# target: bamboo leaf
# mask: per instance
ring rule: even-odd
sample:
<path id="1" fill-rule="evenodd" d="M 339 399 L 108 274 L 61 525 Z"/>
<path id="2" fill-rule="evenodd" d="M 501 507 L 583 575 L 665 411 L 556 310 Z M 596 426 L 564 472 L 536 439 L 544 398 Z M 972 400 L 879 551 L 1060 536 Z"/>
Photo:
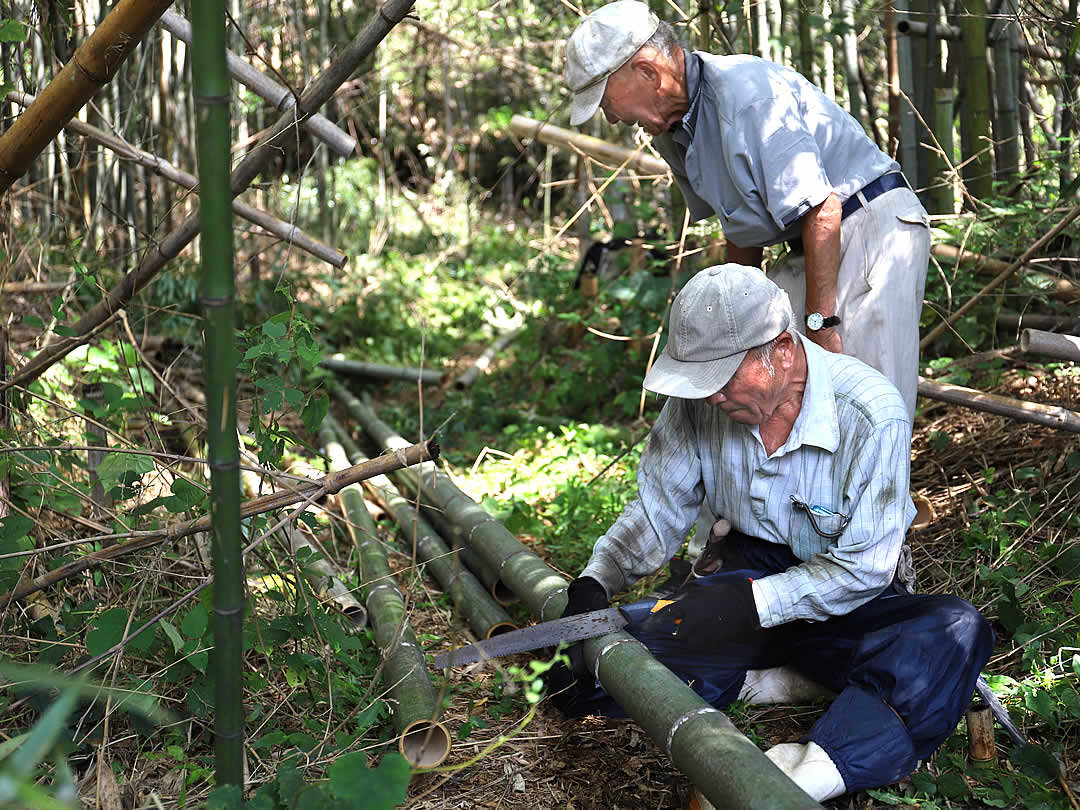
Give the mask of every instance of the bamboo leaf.
<path id="1" fill-rule="evenodd" d="M 178 652 L 184 647 L 184 640 L 179 630 L 170 622 L 164 619 L 160 621 L 160 625 L 173 646 L 174 652 Z"/>

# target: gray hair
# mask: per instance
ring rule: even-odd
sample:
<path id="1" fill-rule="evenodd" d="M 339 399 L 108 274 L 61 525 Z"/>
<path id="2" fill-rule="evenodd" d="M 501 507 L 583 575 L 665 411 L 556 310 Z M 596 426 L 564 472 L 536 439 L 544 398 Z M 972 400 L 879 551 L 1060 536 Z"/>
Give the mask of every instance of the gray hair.
<path id="1" fill-rule="evenodd" d="M 681 46 L 679 41 L 672 26 L 666 22 L 660 21 L 656 30 L 648 40 L 644 43 L 642 47 L 649 46 L 659 51 L 667 58 L 673 58 L 675 53 Z"/>
<path id="2" fill-rule="evenodd" d="M 772 354 L 778 343 L 780 336 L 778 336 L 767 343 L 756 347 L 753 350 L 764 368 L 770 377 L 775 377 L 775 368 L 772 361 Z"/>

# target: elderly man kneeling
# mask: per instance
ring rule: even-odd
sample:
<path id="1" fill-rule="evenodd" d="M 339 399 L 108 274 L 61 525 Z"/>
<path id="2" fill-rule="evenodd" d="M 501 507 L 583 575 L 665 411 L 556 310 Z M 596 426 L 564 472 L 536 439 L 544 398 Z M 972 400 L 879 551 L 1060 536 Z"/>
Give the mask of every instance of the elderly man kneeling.
<path id="1" fill-rule="evenodd" d="M 837 694 L 831 705 L 800 742 L 776 745 L 765 754 L 817 801 L 899 780 L 935 751 L 957 725 L 994 643 L 989 625 L 972 605 L 953 595 L 911 595 L 895 576 L 905 534 L 915 512 L 909 494 L 910 413 L 896 388 L 883 375 L 857 359 L 824 350 L 795 331 L 789 297 L 758 269 L 730 264 L 701 270 L 680 292 L 673 305 L 667 346 L 645 380 L 645 388 L 669 397 L 647 440 L 638 471 L 638 496 L 596 543 L 584 572 L 570 584 L 566 616 L 608 606 L 610 597 L 667 564 L 692 526 L 703 500 L 734 527 L 726 539 L 721 570 L 683 586 L 675 603 L 629 629 L 664 663 L 714 706 L 723 709 L 737 699 L 765 702 L 786 699 L 792 686 L 809 680 Z M 556 704 L 571 714 L 623 714 L 592 676 L 555 669 L 550 680 Z"/>

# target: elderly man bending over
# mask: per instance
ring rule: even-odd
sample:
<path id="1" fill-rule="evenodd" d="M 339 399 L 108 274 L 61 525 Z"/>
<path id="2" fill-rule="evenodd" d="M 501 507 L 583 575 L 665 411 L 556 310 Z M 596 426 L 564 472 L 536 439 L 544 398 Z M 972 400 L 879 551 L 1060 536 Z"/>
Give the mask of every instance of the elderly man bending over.
<path id="1" fill-rule="evenodd" d="M 783 699 L 790 682 L 777 674 L 791 669 L 836 693 L 834 702 L 800 742 L 776 745 L 765 754 L 817 801 L 899 780 L 936 749 L 955 728 L 994 643 L 989 625 L 972 605 L 953 595 L 911 595 L 895 579 L 899 553 L 915 510 L 908 494 L 910 417 L 898 390 L 881 374 L 854 357 L 828 352 L 795 332 L 788 296 L 758 269 L 730 264 L 702 270 L 684 287 L 673 304 L 668 344 L 645 380 L 646 389 L 669 396 L 648 439 L 638 471 L 638 496 L 598 542 L 582 575 L 570 583 L 566 616 L 607 606 L 611 596 L 665 565 L 685 538 L 703 500 L 732 523 L 720 571 L 684 585 L 676 602 L 630 630 L 664 663 L 718 709 L 738 699 Z M 563 669 L 565 688 L 554 701 L 570 714 L 622 712 L 592 677 L 579 672 L 575 683 Z"/>

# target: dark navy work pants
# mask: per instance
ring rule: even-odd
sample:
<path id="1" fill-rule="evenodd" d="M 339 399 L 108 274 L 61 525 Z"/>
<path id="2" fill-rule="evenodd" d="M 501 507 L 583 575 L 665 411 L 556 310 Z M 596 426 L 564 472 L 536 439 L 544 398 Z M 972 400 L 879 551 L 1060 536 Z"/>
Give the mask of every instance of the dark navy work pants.
<path id="1" fill-rule="evenodd" d="M 987 622 L 971 604 L 955 596 L 909 594 L 896 582 L 877 597 L 846 615 L 818 622 L 801 620 L 765 630 L 751 643 L 731 642 L 707 653 L 688 649 L 669 634 L 643 632 L 633 625 L 626 627 L 663 663 L 712 705 L 723 710 L 737 699 L 748 671 L 788 665 L 839 694 L 803 740 L 819 744 L 835 762 L 849 792 L 884 785 L 904 777 L 936 749 L 954 729 L 971 700 L 976 680 L 993 649 L 993 634 Z M 787 547 L 750 538 L 729 542 L 722 570 L 696 582 L 702 585 L 736 577 L 760 578 L 800 563 Z M 597 684 L 593 690 L 580 689 L 567 710 L 574 714 L 626 715 L 613 699 Z"/>

